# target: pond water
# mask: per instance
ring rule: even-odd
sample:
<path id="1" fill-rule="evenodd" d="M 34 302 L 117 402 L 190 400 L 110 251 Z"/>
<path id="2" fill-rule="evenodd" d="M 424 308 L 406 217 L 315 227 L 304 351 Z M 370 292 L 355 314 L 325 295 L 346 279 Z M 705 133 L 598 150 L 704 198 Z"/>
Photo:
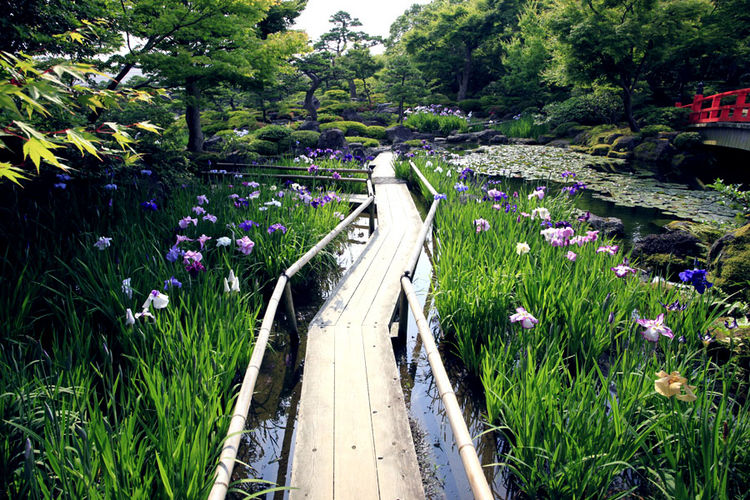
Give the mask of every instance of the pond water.
<path id="1" fill-rule="evenodd" d="M 486 147 L 452 156 L 452 161 L 463 166 L 469 166 L 478 172 L 505 180 L 514 189 L 528 183 L 547 185 L 551 189 L 559 189 L 564 185 L 561 174 L 567 170 L 576 173 L 575 181 L 583 182 L 588 187 L 576 202 L 577 207 L 603 217 L 617 217 L 622 219 L 629 239 L 636 240 L 645 235 L 657 232 L 667 223 L 674 220 L 685 220 L 729 224 L 738 212 L 722 203 L 722 197 L 714 191 L 703 187 L 704 180 L 697 179 L 694 175 L 683 174 L 649 165 L 628 163 L 624 161 L 591 156 L 564 149 L 544 146 L 503 145 Z M 720 175 L 720 169 L 715 169 L 713 175 Z"/>

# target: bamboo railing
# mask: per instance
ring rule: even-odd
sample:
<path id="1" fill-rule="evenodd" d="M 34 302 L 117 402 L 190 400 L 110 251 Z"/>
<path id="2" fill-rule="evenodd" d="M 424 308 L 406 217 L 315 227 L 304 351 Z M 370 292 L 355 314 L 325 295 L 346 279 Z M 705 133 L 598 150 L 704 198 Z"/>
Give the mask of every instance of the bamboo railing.
<path id="1" fill-rule="evenodd" d="M 213 486 L 208 496 L 208 500 L 224 500 L 228 490 L 232 473 L 246 421 L 258 375 L 279 303 L 283 293 L 288 313 L 292 321 L 293 328 L 296 332 L 296 324 L 289 282 L 294 275 L 358 217 L 366 208 L 370 207 L 370 223 L 371 233 L 374 229 L 373 211 L 374 203 L 374 194 L 372 182 L 367 178 L 368 199 L 364 202 L 313 247 L 282 273 L 279 277 L 266 309 L 250 361 L 247 367 L 235 406 L 222 450 L 222 455 L 217 467 Z"/>
<path id="2" fill-rule="evenodd" d="M 408 265 L 401 279 L 403 293 L 399 307 L 399 331 L 406 328 L 408 313 L 405 308 L 407 302 L 415 317 L 420 337 L 425 349 L 430 366 L 453 433 L 464 468 L 475 498 L 482 500 L 491 500 L 493 496 L 485 476 L 470 434 L 463 417 L 461 409 L 437 348 L 433 335 L 413 287 L 412 280 L 424 242 L 431 228 L 440 199 L 435 199 L 425 220 Z M 433 196 L 438 194 L 412 161 L 410 161 L 411 168 Z"/>

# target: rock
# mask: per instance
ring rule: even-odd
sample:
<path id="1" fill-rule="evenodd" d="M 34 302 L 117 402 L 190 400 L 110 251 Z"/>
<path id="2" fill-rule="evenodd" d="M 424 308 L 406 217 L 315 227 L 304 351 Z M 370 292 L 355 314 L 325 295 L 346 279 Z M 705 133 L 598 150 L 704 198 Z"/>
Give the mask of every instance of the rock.
<path id="1" fill-rule="evenodd" d="M 619 138 L 623 136 L 624 135 L 618 132 L 616 132 L 611 134 L 607 135 L 603 138 L 605 144 L 607 144 L 612 145 Z"/>
<path id="2" fill-rule="evenodd" d="M 437 144 L 443 144 L 447 142 L 445 137 L 436 137 L 433 141 Z"/>
<path id="3" fill-rule="evenodd" d="M 554 141 L 555 140 L 555 136 L 551 135 L 539 135 L 541 136 L 537 137 L 537 142 L 542 145 L 545 145 Z"/>
<path id="4" fill-rule="evenodd" d="M 498 135 L 491 137 L 489 143 L 493 145 L 507 144 L 509 143 L 509 139 L 504 135 Z"/>
<path id="5" fill-rule="evenodd" d="M 683 231 L 694 235 L 708 248 L 712 245 L 725 233 L 713 225 L 699 223 L 688 221 L 672 221 L 665 226 L 665 230 L 669 232 L 678 231 Z"/>
<path id="6" fill-rule="evenodd" d="M 432 141 L 435 137 L 435 135 L 430 133 L 426 133 L 415 132 L 412 136 L 412 140 L 421 140 Z"/>
<path id="7" fill-rule="evenodd" d="M 451 143 L 477 142 L 476 141 L 471 133 L 460 133 L 456 134 L 450 135 L 446 138 L 446 142 Z"/>
<path id="8" fill-rule="evenodd" d="M 398 113 L 398 108 L 393 106 L 391 103 L 383 103 L 381 104 L 377 104 L 374 111 L 377 113 L 391 113 L 393 114 Z"/>
<path id="9" fill-rule="evenodd" d="M 496 130 L 491 129 L 484 130 L 472 133 L 475 138 L 475 140 L 481 144 L 490 144 L 493 138 L 498 136 L 502 136 L 502 133 Z"/>
<path id="10" fill-rule="evenodd" d="M 203 145 L 204 150 L 209 151 L 217 151 L 221 150 L 222 144 L 225 142 L 224 138 L 218 135 L 214 135 L 205 141 Z"/>
<path id="11" fill-rule="evenodd" d="M 746 301 L 750 300 L 750 289 L 747 285 L 750 280 L 750 223 L 740 228 L 719 238 L 710 249 L 708 259 L 710 275 L 716 285 L 729 294 L 739 293 L 742 299 Z"/>
<path id="12" fill-rule="evenodd" d="M 667 140 L 661 139 L 647 138 L 633 150 L 634 158 L 637 160 L 651 162 L 662 162 L 670 159 L 672 155 L 673 149 Z"/>
<path id="13" fill-rule="evenodd" d="M 538 144 L 536 140 L 532 138 L 509 138 L 509 143 L 519 145 L 534 145 Z"/>
<path id="14" fill-rule="evenodd" d="M 641 266 L 651 270 L 678 272 L 688 268 L 692 268 L 697 258 L 702 260 L 706 252 L 697 237 L 686 231 L 672 231 L 661 234 L 652 234 L 635 243 L 633 247 L 632 256 L 640 261 Z"/>
<path id="15" fill-rule="evenodd" d="M 590 154 L 594 156 L 606 156 L 609 154 L 611 147 L 607 144 L 596 144 L 591 150 Z"/>
<path id="16" fill-rule="evenodd" d="M 632 157 L 632 153 L 627 151 L 617 151 L 611 150 L 607 153 L 607 157 L 610 158 L 617 159 L 626 160 Z"/>
<path id="17" fill-rule="evenodd" d="M 671 142 L 675 139 L 678 134 L 679 136 L 679 132 L 672 131 L 670 132 L 659 132 L 656 136 L 660 139 L 665 139 Z"/>
<path id="18" fill-rule="evenodd" d="M 386 129 L 386 134 L 387 140 L 394 144 L 406 141 L 412 139 L 413 133 L 412 129 L 409 128 L 402 125 L 395 125 L 397 126 L 390 127 Z"/>
<path id="19" fill-rule="evenodd" d="M 639 143 L 639 138 L 635 136 L 620 136 L 613 142 L 612 146 L 612 150 L 617 151 L 632 151 Z"/>
<path id="20" fill-rule="evenodd" d="M 588 223 L 596 230 L 600 231 L 603 237 L 609 238 L 612 237 L 623 237 L 625 234 L 625 228 L 621 219 L 613 217 L 608 217 L 604 218 L 591 214 L 589 218 Z"/>
<path id="21" fill-rule="evenodd" d="M 298 127 L 298 130 L 310 130 L 314 131 L 319 132 L 319 125 L 320 125 L 318 121 L 306 120 Z"/>
<path id="22" fill-rule="evenodd" d="M 344 149 L 348 146 L 344 135 L 342 131 L 334 128 L 335 129 L 329 129 L 322 132 L 318 140 L 318 148 L 324 149 L 328 148 L 335 149 Z"/>
<path id="23" fill-rule="evenodd" d="M 347 121 L 355 121 L 360 122 L 362 121 L 362 117 L 360 116 L 356 110 L 350 109 L 346 109 L 341 112 L 340 116 L 341 116 Z"/>
<path id="24" fill-rule="evenodd" d="M 549 142 L 545 145 L 552 147 L 563 148 L 568 148 L 570 145 L 570 141 L 566 139 L 557 139 Z"/>

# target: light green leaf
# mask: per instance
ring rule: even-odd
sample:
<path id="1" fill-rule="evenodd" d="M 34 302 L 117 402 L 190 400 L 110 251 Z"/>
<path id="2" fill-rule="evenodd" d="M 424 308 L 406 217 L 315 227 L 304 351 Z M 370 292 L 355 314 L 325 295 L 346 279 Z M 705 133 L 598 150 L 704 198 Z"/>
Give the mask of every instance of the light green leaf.
<path id="1" fill-rule="evenodd" d="M 77 147 L 83 156 L 86 151 L 99 159 L 101 159 L 95 146 L 94 147 L 94 142 L 100 142 L 95 139 L 89 140 L 72 129 L 68 129 L 66 132 L 67 136 L 67 142 Z"/>
<path id="2" fill-rule="evenodd" d="M 52 149 L 62 147 L 58 145 L 43 139 L 39 139 L 32 137 L 27 140 L 23 147 L 23 153 L 24 159 L 30 158 L 36 167 L 38 173 L 42 159 L 55 166 L 63 169 L 67 167 L 62 164 L 59 159 L 51 150 Z"/>
<path id="3" fill-rule="evenodd" d="M 20 180 L 28 180 L 28 177 L 23 175 L 23 170 L 13 166 L 9 163 L 5 162 L 0 162 L 0 179 L 6 178 L 20 186 Z"/>
<path id="4" fill-rule="evenodd" d="M 156 458 L 159 471 L 165 490 L 170 499 L 174 499 L 174 495 L 166 472 L 158 452 L 156 454 Z"/>
<path id="5" fill-rule="evenodd" d="M 152 124 L 148 121 L 143 121 L 145 122 L 139 122 L 132 124 L 136 127 L 150 132 L 156 133 L 160 133 L 158 132 L 162 128 Z"/>

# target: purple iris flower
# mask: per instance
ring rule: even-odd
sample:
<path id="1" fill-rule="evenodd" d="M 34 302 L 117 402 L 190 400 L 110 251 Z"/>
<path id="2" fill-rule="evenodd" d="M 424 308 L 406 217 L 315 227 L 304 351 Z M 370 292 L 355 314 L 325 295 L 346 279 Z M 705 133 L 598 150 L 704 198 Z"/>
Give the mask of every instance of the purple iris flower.
<path id="1" fill-rule="evenodd" d="M 259 224 L 251 220 L 246 220 L 239 224 L 239 227 L 245 231 L 248 231 L 254 227 L 258 227 L 260 225 Z"/>
<path id="2" fill-rule="evenodd" d="M 172 263 L 176 262 L 184 253 L 184 251 L 182 251 L 175 245 L 176 246 L 172 246 L 165 256 L 166 260 Z"/>
<path id="3" fill-rule="evenodd" d="M 714 284 L 707 281 L 706 276 L 707 271 L 698 269 L 697 268 L 692 270 L 686 270 L 680 273 L 679 276 L 682 281 L 692 284 L 699 294 L 703 294 L 707 288 L 711 288 Z"/>
<path id="4" fill-rule="evenodd" d="M 174 287 L 181 288 L 183 284 L 179 281 L 173 276 L 170 277 L 170 278 L 164 281 L 164 290 L 166 290 L 170 287 Z"/>
<path id="5" fill-rule="evenodd" d="M 268 227 L 267 231 L 270 235 L 271 234 L 277 231 L 281 231 L 283 235 L 287 232 L 287 228 L 281 224 L 279 223 L 275 223 Z"/>
<path id="6" fill-rule="evenodd" d="M 118 188 L 117 184 L 111 183 L 107 184 L 106 184 L 102 187 L 106 190 L 111 191 L 117 190 Z"/>

